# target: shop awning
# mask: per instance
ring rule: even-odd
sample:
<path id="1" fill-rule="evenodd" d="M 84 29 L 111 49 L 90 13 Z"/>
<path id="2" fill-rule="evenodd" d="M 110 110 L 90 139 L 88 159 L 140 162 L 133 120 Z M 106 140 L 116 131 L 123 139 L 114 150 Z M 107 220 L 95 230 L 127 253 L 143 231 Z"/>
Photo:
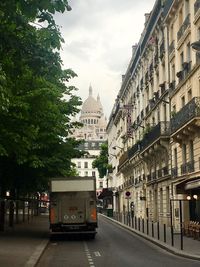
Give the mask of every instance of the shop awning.
<path id="1" fill-rule="evenodd" d="M 176 193 L 179 194 L 185 194 L 187 190 L 196 189 L 196 188 L 200 188 L 200 177 L 196 177 L 194 178 L 190 179 L 192 180 L 185 179 L 176 184 Z"/>
<path id="2" fill-rule="evenodd" d="M 187 182 L 185 186 L 185 190 L 195 189 L 196 188 L 200 188 L 200 179 L 197 180 L 189 182 Z"/>

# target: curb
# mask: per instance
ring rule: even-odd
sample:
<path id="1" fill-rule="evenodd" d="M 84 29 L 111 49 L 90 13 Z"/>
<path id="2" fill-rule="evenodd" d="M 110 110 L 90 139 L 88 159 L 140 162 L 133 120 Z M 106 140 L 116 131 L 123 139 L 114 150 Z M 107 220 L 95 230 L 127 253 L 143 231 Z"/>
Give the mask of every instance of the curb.
<path id="1" fill-rule="evenodd" d="M 166 244 L 142 233 L 126 225 L 111 218 L 106 216 L 107 215 L 100 214 L 100 215 L 116 224 L 120 225 L 123 228 L 127 229 L 127 230 L 132 232 L 156 245 L 169 252 L 175 255 L 180 256 L 182 257 L 191 259 L 200 261 L 200 256 L 192 254 L 185 252 L 182 251 Z"/>
<path id="2" fill-rule="evenodd" d="M 39 261 L 45 250 L 49 243 L 49 238 L 48 240 L 44 240 L 38 245 L 33 253 L 29 259 L 24 266 L 25 267 L 35 267 Z"/>

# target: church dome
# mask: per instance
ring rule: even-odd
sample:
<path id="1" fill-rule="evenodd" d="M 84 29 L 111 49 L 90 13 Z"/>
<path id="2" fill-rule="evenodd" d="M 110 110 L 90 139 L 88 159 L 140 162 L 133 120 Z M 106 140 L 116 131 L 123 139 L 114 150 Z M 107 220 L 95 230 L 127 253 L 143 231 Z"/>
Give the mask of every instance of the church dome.
<path id="1" fill-rule="evenodd" d="M 81 111 L 81 115 L 86 115 L 88 116 L 93 115 L 97 114 L 96 115 L 101 113 L 101 110 L 98 102 L 93 98 L 92 93 L 92 88 L 90 85 L 89 90 L 89 97 L 84 101 Z"/>

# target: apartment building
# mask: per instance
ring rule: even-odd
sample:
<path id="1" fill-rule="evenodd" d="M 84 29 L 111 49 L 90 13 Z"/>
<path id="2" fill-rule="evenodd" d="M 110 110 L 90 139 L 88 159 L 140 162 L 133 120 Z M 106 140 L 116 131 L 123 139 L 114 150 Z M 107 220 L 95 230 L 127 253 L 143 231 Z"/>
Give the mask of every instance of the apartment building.
<path id="1" fill-rule="evenodd" d="M 123 77 L 122 84 L 108 122 L 107 128 L 109 149 L 109 154 L 115 156 L 109 158 L 114 167 L 114 172 L 109 176 L 110 186 L 115 188 L 114 201 L 118 204 L 114 207 L 120 212 L 129 210 L 128 203 L 134 203 L 135 216 L 161 222 L 169 225 L 171 218 L 178 226 L 180 211 L 180 207 L 183 211 L 184 220 L 200 220 L 200 201 L 188 201 L 200 198 L 200 67 L 199 52 L 192 48 L 194 43 L 200 40 L 200 0 L 170 0 L 162 1 L 157 0 L 150 14 L 145 14 L 145 26 L 138 44 L 133 46 L 133 51 L 127 71 Z M 126 191 L 130 192 L 131 199 L 127 202 Z"/>

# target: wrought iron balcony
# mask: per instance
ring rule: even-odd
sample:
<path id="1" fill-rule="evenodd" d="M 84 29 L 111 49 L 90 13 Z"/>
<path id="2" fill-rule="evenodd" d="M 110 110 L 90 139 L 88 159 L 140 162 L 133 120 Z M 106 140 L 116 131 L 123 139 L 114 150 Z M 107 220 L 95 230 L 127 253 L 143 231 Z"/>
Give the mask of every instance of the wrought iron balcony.
<path id="1" fill-rule="evenodd" d="M 170 43 L 169 48 L 169 56 L 175 49 L 175 44 L 174 40 Z"/>
<path id="2" fill-rule="evenodd" d="M 157 174 L 158 178 L 162 177 L 162 169 L 159 169 L 157 172 Z"/>
<path id="3" fill-rule="evenodd" d="M 177 177 L 178 173 L 178 167 L 175 167 L 171 169 L 171 176 L 174 177 L 172 178 Z"/>
<path id="4" fill-rule="evenodd" d="M 128 154 L 129 159 L 131 159 L 134 155 L 140 151 L 140 146 L 141 148 L 140 142 L 139 142 L 135 144 L 130 148 L 132 149 L 129 149 Z"/>
<path id="5" fill-rule="evenodd" d="M 194 4 L 194 14 L 196 14 L 200 8 L 200 0 L 196 0 L 196 2 Z"/>
<path id="6" fill-rule="evenodd" d="M 154 180 L 158 179 L 157 178 L 156 172 L 153 172 L 151 175 L 151 179 Z"/>
<path id="7" fill-rule="evenodd" d="M 168 167 L 169 166 L 167 166 L 163 167 L 163 168 L 158 170 L 157 173 L 158 178 L 160 178 L 168 175 L 169 174 Z"/>
<path id="8" fill-rule="evenodd" d="M 200 97 L 195 97 L 189 102 L 179 111 L 171 118 L 171 134 L 172 134 L 187 123 L 195 118 L 195 117 L 200 116 Z"/>
<path id="9" fill-rule="evenodd" d="M 190 161 L 181 165 L 181 174 L 183 174 L 190 173 L 194 171 L 194 161 Z"/>
<path id="10" fill-rule="evenodd" d="M 166 166 L 162 168 L 163 174 L 163 176 L 165 176 L 169 175 L 169 171 L 168 166 Z"/>
<path id="11" fill-rule="evenodd" d="M 151 174 L 148 174 L 147 177 L 147 182 L 150 182 L 151 180 Z"/>
<path id="12" fill-rule="evenodd" d="M 177 33 L 177 40 L 179 41 L 184 34 L 186 30 L 190 25 L 190 14 L 188 14 L 180 28 L 178 32 Z"/>
<path id="13" fill-rule="evenodd" d="M 128 151 L 126 151 L 126 153 L 125 151 L 119 159 L 119 170 L 121 168 L 124 163 L 128 160 Z"/>
<path id="14" fill-rule="evenodd" d="M 160 138 L 164 136 L 167 137 L 165 136 L 169 137 L 170 131 L 170 126 L 169 122 L 159 122 L 157 125 L 152 128 L 149 132 L 145 134 L 143 139 L 141 141 L 141 149 L 143 150 L 150 145 L 155 141 Z"/>

